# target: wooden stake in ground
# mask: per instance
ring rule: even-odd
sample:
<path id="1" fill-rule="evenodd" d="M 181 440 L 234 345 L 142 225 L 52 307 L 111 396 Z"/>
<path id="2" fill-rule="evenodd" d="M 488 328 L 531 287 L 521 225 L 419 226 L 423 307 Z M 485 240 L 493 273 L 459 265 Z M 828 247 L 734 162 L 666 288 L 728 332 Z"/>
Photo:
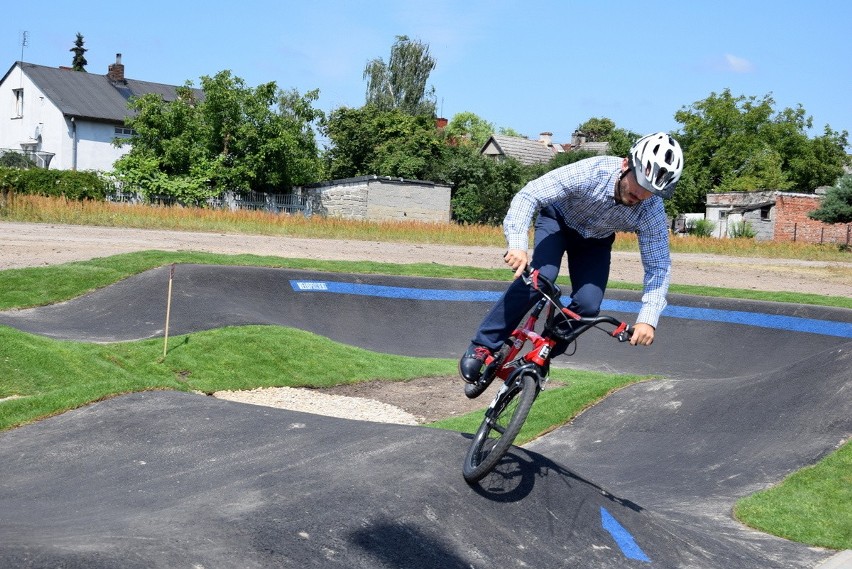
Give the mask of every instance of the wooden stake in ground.
<path id="1" fill-rule="evenodd" d="M 164 341 L 163 358 L 165 358 L 167 353 L 167 348 L 169 332 L 169 328 L 170 310 L 172 294 L 172 286 L 175 267 L 174 263 L 170 266 L 168 283 L 167 304 L 165 326 Z"/>

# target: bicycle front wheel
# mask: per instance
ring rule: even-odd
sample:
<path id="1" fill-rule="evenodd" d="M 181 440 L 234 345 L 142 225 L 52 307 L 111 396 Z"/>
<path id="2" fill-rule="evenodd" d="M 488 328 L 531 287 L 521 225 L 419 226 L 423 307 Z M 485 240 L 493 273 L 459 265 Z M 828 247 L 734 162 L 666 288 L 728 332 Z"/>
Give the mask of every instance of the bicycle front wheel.
<path id="1" fill-rule="evenodd" d="M 514 441 L 525 421 L 538 392 L 538 383 L 533 373 L 526 372 L 516 377 L 503 393 L 499 394 L 493 407 L 489 409 L 470 446 L 463 464 L 463 476 L 467 482 L 473 483 L 482 479 L 497 465 Z"/>

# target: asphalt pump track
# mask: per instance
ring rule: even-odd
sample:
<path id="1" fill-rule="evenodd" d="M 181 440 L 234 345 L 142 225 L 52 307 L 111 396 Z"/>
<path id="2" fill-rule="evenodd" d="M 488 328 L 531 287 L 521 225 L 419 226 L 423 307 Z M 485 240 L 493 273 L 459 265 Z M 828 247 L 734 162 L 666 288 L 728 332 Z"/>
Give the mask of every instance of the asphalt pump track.
<path id="1" fill-rule="evenodd" d="M 347 420 L 231 402 L 180 392 L 147 392 L 120 396 L 0 434 L 0 567 L 366 567 L 610 567 L 795 568 L 817 566 L 835 554 L 746 529 L 730 516 L 736 499 L 767 487 L 835 450 L 852 433 L 852 310 L 671 295 L 654 347 L 642 349 L 584 337 L 569 364 L 580 368 L 663 376 L 619 391 L 565 426 L 510 454 L 480 485 L 468 486 L 461 477 L 461 463 L 471 435 L 435 429 Z M 303 328 L 347 344 L 387 353 L 456 358 L 505 283 L 321 273 L 277 269 L 181 265 L 174 270 L 170 335 L 190 334 L 223 326 L 265 324 Z M 162 336 L 169 268 L 164 266 L 70 301 L 46 307 L 0 313 L 0 324 L 59 339 L 93 342 L 125 341 Z M 635 313 L 639 293 L 610 291 L 602 310 L 630 319 Z"/>

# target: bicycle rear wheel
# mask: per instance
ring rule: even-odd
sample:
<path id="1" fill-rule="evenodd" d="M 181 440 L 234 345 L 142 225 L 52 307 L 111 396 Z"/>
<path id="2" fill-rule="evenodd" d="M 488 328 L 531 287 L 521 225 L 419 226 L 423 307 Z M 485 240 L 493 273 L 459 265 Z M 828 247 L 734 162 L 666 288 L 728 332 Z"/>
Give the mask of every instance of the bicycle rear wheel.
<path id="1" fill-rule="evenodd" d="M 497 464 L 513 443 L 523 424 L 538 393 L 538 383 L 533 373 L 525 372 L 513 379 L 506 392 L 498 396 L 496 404 L 486 412 L 486 416 L 475 435 L 464 460 L 463 475 L 467 482 L 474 483 L 486 476 Z"/>

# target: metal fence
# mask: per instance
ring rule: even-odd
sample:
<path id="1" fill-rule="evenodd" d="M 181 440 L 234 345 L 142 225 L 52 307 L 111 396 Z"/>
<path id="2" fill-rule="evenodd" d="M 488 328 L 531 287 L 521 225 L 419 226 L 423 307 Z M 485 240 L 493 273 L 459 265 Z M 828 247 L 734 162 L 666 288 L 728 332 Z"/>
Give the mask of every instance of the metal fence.
<path id="1" fill-rule="evenodd" d="M 201 202 L 188 203 L 177 200 L 173 196 L 157 195 L 144 196 L 137 192 L 128 192 L 118 188 L 106 196 L 106 200 L 114 203 L 143 204 L 166 206 L 180 205 L 218 209 L 265 211 L 279 214 L 284 213 L 291 214 L 295 213 L 310 214 L 309 202 L 306 196 L 299 193 L 277 194 L 251 191 L 247 193 L 225 192 L 217 197 L 209 198 Z"/>
<path id="2" fill-rule="evenodd" d="M 36 167 L 44 169 L 48 169 L 50 163 L 55 154 L 41 151 L 29 150 L 21 150 L 0 148 L 0 165 L 6 165 L 16 167 Z"/>
<path id="3" fill-rule="evenodd" d="M 298 194 L 275 194 L 256 192 L 251 192 L 247 194 L 233 194 L 233 204 L 236 209 L 242 209 L 268 211 L 276 213 L 293 213 L 304 212 L 306 209 L 306 201 L 305 196 Z"/>

